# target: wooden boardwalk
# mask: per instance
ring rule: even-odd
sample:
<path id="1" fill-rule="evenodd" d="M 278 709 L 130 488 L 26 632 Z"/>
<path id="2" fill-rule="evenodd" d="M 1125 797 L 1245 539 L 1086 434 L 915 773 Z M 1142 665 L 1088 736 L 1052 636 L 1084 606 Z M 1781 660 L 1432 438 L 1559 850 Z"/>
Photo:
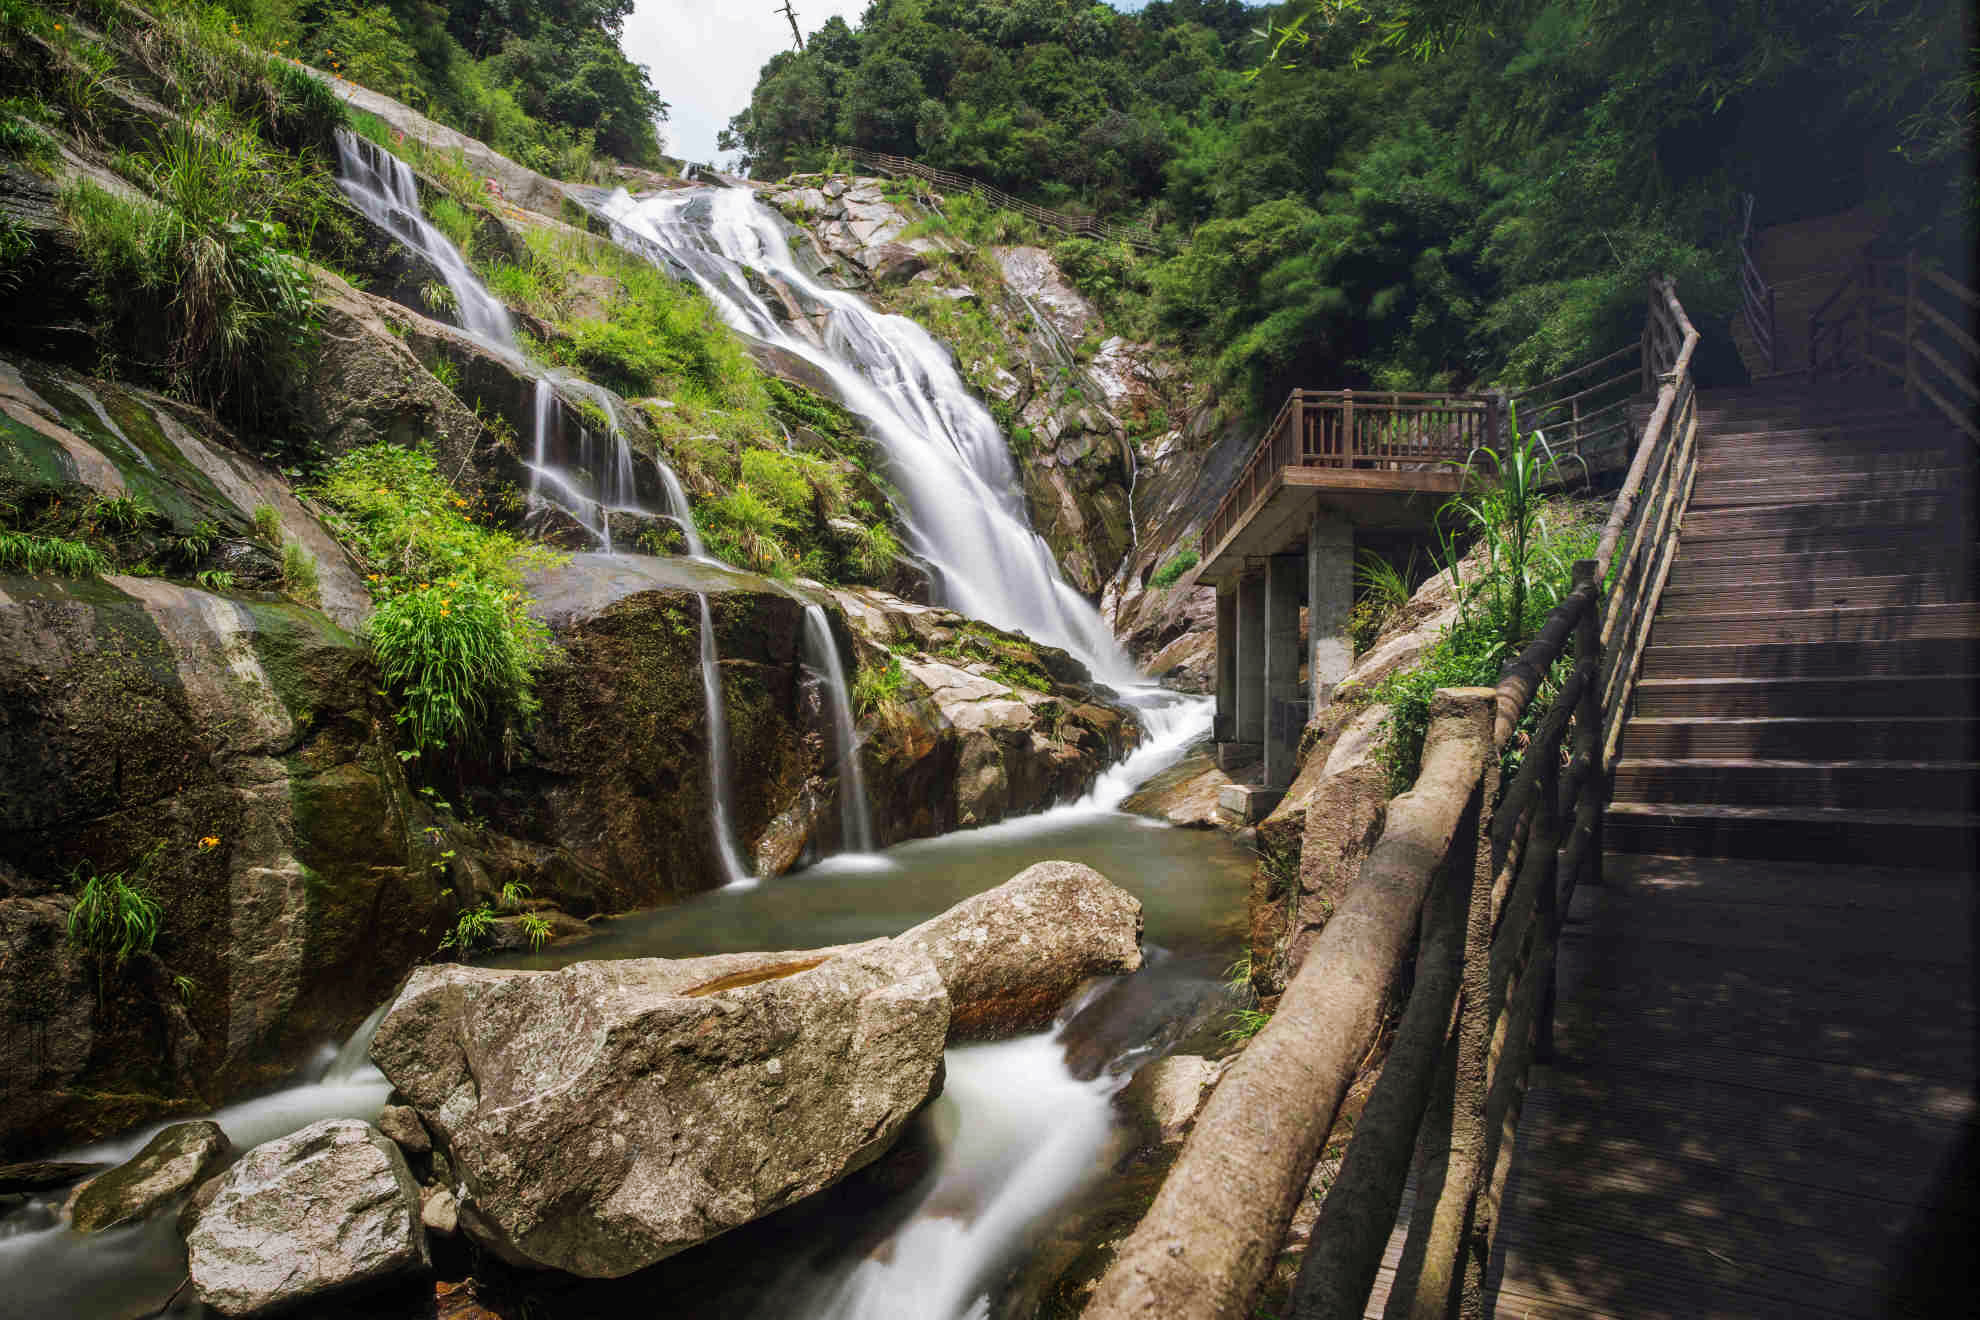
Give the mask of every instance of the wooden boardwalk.
<path id="1" fill-rule="evenodd" d="M 1576 892 L 1562 939 L 1556 1061 L 1532 1073 L 1492 1272 L 1500 1316 L 1861 1316 L 1980 1314 L 1970 1275 L 1980 1244 L 1973 869 L 1975 635 L 1970 612 L 1927 642 L 1909 641 L 1922 607 L 1944 613 L 1972 600 L 1972 446 L 1870 390 L 1842 396 L 1759 389 L 1701 397 L 1701 467 L 1622 752 L 1607 835 L 1604 881 Z M 1929 724 L 1930 738 L 1889 732 Z"/>

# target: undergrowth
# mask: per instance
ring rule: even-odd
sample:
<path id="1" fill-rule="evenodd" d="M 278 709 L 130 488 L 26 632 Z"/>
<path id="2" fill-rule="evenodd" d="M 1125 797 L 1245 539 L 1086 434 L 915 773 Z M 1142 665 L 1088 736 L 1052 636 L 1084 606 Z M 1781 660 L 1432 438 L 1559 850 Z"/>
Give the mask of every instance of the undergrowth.
<path id="1" fill-rule="evenodd" d="M 313 492 L 328 507 L 330 524 L 367 564 L 366 581 L 377 604 L 368 633 L 410 744 L 406 757 L 465 746 L 507 721 L 525 721 L 535 710 L 534 677 L 549 650 L 548 630 L 529 615 L 521 575 L 523 567 L 556 563 L 556 555 L 473 519 L 474 501 L 461 494 L 441 475 L 430 449 L 411 450 L 380 444 L 353 451 L 330 465 Z"/>

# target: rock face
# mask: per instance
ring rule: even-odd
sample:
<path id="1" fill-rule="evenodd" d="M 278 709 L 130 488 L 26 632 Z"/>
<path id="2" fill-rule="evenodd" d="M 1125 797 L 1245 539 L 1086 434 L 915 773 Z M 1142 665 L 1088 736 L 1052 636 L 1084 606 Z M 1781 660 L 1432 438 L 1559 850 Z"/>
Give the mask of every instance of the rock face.
<path id="1" fill-rule="evenodd" d="M 426 1267 L 429 1260 L 417 1186 L 399 1150 L 366 1122 L 328 1119 L 251 1150 L 234 1166 L 188 1236 L 188 1267 L 194 1289 L 203 1303 L 226 1316 L 265 1315 L 332 1294 L 383 1283 Z"/>
<path id="2" fill-rule="evenodd" d="M 938 1086 L 945 1043 L 1042 1027 L 1086 978 L 1139 968 L 1140 903 L 1083 865 L 1043 863 L 894 939 L 813 951 L 582 963 L 549 974 L 434 966 L 415 973 L 380 1027 L 371 1056 L 418 1111 L 466 1191 L 457 1211 L 462 1229 L 509 1260 L 596 1277 L 620 1277 L 818 1191 L 879 1157 Z"/>
<path id="3" fill-rule="evenodd" d="M 856 948 L 789 974 L 723 988 L 717 959 L 580 964 L 549 974 L 490 974 L 462 968 L 427 968 L 416 974 L 374 1041 L 373 1057 L 441 1138 L 467 1194 L 459 1216 L 469 1234 L 512 1261 L 594 1277 L 620 1277 L 824 1188 L 879 1156 L 936 1088 L 949 1015 L 949 999 L 931 961 L 914 950 L 885 946 Z"/>
<path id="4" fill-rule="evenodd" d="M 143 1218 L 196 1188 L 235 1155 L 234 1147 L 220 1127 L 208 1120 L 172 1125 L 160 1131 L 137 1155 L 121 1166 L 90 1180 L 79 1189 L 71 1204 L 71 1226 L 78 1232 L 96 1232 Z"/>
<path id="5" fill-rule="evenodd" d="M 1082 798 L 1102 771 L 1130 751 L 1141 735 L 1131 710 L 1113 704 L 1111 691 L 1092 682 L 1084 666 L 1065 653 L 935 607 L 915 605 L 868 589 L 833 591 L 832 595 L 857 640 L 861 665 L 898 669 L 897 689 L 862 718 L 862 760 L 879 840 L 882 844 L 990 823 Z"/>
<path id="6" fill-rule="evenodd" d="M 55 1136 L 81 1139 L 281 1079 L 327 1037 L 345 1033 L 432 944 L 418 932 L 444 910 L 439 878 L 415 857 L 413 805 L 366 649 L 338 620 L 358 623 L 369 604 L 357 571 L 276 474 L 240 453 L 217 423 L 157 396 L 25 362 L 0 363 L 0 478 L 23 508 L 87 507 L 107 497 L 142 498 L 156 512 L 124 539 L 130 554 L 164 558 L 203 522 L 213 529 L 207 563 L 234 575 L 231 590 L 117 573 L 90 579 L 0 575 L 0 819 L 0 936 L 10 953 L 0 985 L 0 1029 L 40 1044 L 0 1058 L 0 1154 Z M 145 882 L 161 903 L 161 933 L 153 951 L 99 973 L 64 937 L 78 872 L 123 873 L 156 848 Z M 253 510 L 265 504 L 318 562 L 321 610 L 254 589 L 279 577 L 276 556 L 252 532 Z"/>

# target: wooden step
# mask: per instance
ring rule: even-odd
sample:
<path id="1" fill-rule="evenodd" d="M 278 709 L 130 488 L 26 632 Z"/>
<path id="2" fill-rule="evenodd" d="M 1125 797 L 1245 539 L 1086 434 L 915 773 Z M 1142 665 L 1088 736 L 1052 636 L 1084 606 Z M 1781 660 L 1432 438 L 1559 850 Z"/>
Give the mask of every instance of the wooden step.
<path id="1" fill-rule="evenodd" d="M 1643 718 L 1745 718 L 1843 716 L 1905 716 L 1965 718 L 1972 713 L 1974 687 L 1980 676 L 1957 674 L 1921 676 L 1780 678 L 1683 678 L 1640 681 L 1636 687 L 1634 713 Z"/>
<path id="2" fill-rule="evenodd" d="M 1968 639 L 1980 637 L 1980 604 L 1966 601 L 1898 607 L 1855 607 L 1720 614 L 1690 613 L 1654 620 L 1650 638 L 1651 645 L 1762 644 L 1808 642 L 1870 642 L 1904 639 Z"/>
<path id="3" fill-rule="evenodd" d="M 1974 554 L 1969 522 L 1955 521 L 1941 526 L 1877 527 L 1849 527 L 1825 529 L 1766 528 L 1738 531 L 1685 529 L 1681 534 L 1684 551 L 1694 558 L 1759 557 L 1779 555 L 1823 554 L 1885 548 L 1958 556 Z"/>
<path id="4" fill-rule="evenodd" d="M 1753 581 L 1743 585 L 1720 583 L 1668 586 L 1660 602 L 1660 618 L 1691 614 L 1729 614 L 1748 610 L 1759 613 L 1826 608 L 1933 604 L 1958 600 L 1966 596 L 1966 575 L 1947 572 L 1827 579 Z"/>
<path id="5" fill-rule="evenodd" d="M 1645 650 L 1642 679 L 1721 677 L 1754 678 L 1806 678 L 1828 676 L 1929 674 L 1980 671 L 1980 642 L 1970 638 L 1930 638 L 1871 642 L 1798 642 L 1754 645 L 1712 644 L 1681 646 L 1653 645 Z"/>
<path id="6" fill-rule="evenodd" d="M 1980 836 L 1980 816 L 1969 812 L 1951 813 L 1875 811 L 1805 807 L 1680 806 L 1619 801 L 1612 803 L 1604 818 L 1604 844 L 1613 851 L 1659 855 L 1823 861 L 1971 870 Z"/>
<path id="7" fill-rule="evenodd" d="M 1777 475 L 1753 477 L 1731 476 L 1698 479 L 1689 504 L 1693 511 L 1710 508 L 1791 503 L 1817 504 L 1862 499 L 1886 500 L 1924 493 L 1962 493 L 1970 489 L 1971 469 L 1941 467 L 1879 473 L 1839 473 L 1789 477 Z"/>
<path id="8" fill-rule="evenodd" d="M 1971 547 L 1928 544 L 1923 549 L 1917 544 L 1885 544 L 1799 554 L 1754 555 L 1749 553 L 1719 554 L 1711 543 L 1696 543 L 1676 559 L 1665 593 L 1721 585 L 1756 585 L 1762 583 L 1876 577 L 1922 572 L 1947 573 L 1970 581 L 1973 556 Z"/>
<path id="9" fill-rule="evenodd" d="M 1926 469 L 1951 468 L 1971 474 L 1975 445 L 1962 437 L 1959 443 L 1889 449 L 1843 448 L 1775 456 L 1738 448 L 1723 448 L 1701 455 L 1698 466 L 1699 485 L 1724 477 L 1756 479 L 1779 477 L 1795 479 L 1832 474 L 1907 474 Z"/>
<path id="10" fill-rule="evenodd" d="M 1753 453 L 1769 448 L 1831 448 L 1841 451 L 1904 448 L 1920 445 L 1943 445 L 1948 441 L 1947 429 L 1910 413 L 1835 414 L 1812 410 L 1806 413 L 1725 414 L 1700 413 L 1698 438 L 1701 454 Z"/>
<path id="11" fill-rule="evenodd" d="M 1686 540 L 1781 531 L 1808 534 L 1881 528 L 1965 527 L 1972 504 L 1966 492 L 1933 491 L 1870 499 L 1766 504 L 1715 509 L 1690 509 L 1684 514 L 1683 532 Z"/>
<path id="12" fill-rule="evenodd" d="M 1972 718 L 1910 717 L 1863 718 L 1850 715 L 1802 717 L 1700 718 L 1633 718 L 1628 721 L 1620 746 L 1623 757 L 1663 760 L 1752 760 L 1756 759 L 1933 761 L 1956 762 L 1980 760 L 1980 722 Z"/>
<path id="13" fill-rule="evenodd" d="M 1615 766 L 1614 798 L 1637 803 L 1842 808 L 1960 812 L 1973 807 L 1980 784 L 1980 762 L 1819 761 L 1734 759 L 1658 760 L 1624 759 Z"/>

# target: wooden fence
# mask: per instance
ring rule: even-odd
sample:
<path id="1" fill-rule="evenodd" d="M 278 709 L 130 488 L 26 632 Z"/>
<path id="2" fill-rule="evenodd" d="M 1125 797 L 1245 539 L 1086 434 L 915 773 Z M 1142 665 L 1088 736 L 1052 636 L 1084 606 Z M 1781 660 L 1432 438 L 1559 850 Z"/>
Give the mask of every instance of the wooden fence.
<path id="1" fill-rule="evenodd" d="M 1155 250 L 1162 245 L 1148 228 L 1103 222 L 1095 217 L 1056 212 L 1023 201 L 982 182 L 920 163 L 908 158 L 843 146 L 834 149 L 842 156 L 861 166 L 889 175 L 916 177 L 948 192 L 968 192 L 998 208 L 1022 215 L 1037 222 L 1072 234 L 1121 242 L 1146 250 Z"/>
<path id="2" fill-rule="evenodd" d="M 1383 995 L 1402 978 L 1412 935 L 1422 930 L 1410 993 L 1388 1056 L 1324 1203 L 1291 1298 L 1299 1320 L 1363 1315 L 1413 1170 L 1417 1197 L 1385 1315 L 1423 1317 L 1483 1314 L 1484 1284 L 1530 1064 L 1551 1050 L 1554 965 L 1562 919 L 1577 884 L 1600 875 L 1602 818 L 1617 744 L 1696 469 L 1696 404 L 1690 369 L 1698 337 L 1667 281 L 1652 282 L 1643 351 L 1657 382 L 1655 402 L 1593 559 L 1576 563 L 1572 589 L 1494 688 L 1439 691 L 1417 785 L 1391 802 L 1383 833 L 1344 902 L 1320 935 L 1273 1017 L 1225 1075 L 1144 1220 L 1123 1246 L 1086 1313 L 1090 1320 L 1157 1314 L 1183 1320 L 1249 1316 L 1340 1104 L 1379 1028 Z M 1501 784 L 1502 757 L 1529 709 L 1557 681 L 1510 784 Z M 1224 1195 L 1234 1176 L 1246 1180 L 1238 1195 Z M 1257 1105 L 1284 1106 L 1261 1121 Z"/>
<path id="3" fill-rule="evenodd" d="M 1442 470 L 1465 463 L 1480 445 L 1497 447 L 1499 413 L 1494 399 L 1484 395 L 1294 390 L 1261 438 L 1259 445 L 1206 524 L 1201 553 L 1207 558 L 1276 489 L 1281 469 L 1288 467 L 1325 467 L 1373 470 Z"/>
<path id="4" fill-rule="evenodd" d="M 1901 383 L 1913 407 L 1922 397 L 1978 442 L 1980 437 L 1974 414 L 1980 399 L 1980 339 L 1975 336 L 1975 313 L 1980 311 L 1980 294 L 1920 263 L 1914 250 L 1901 261 L 1875 259 L 1866 250 L 1834 293 L 1810 316 L 1807 369 L 1810 378 L 1862 369 L 1875 369 Z"/>
<path id="5" fill-rule="evenodd" d="M 1521 434 L 1539 431 L 1563 481 L 1573 477 L 1576 466 L 1589 481 L 1597 471 L 1625 465 L 1632 447 L 1631 406 L 1651 396 L 1655 388 L 1643 369 L 1644 341 L 1640 341 L 1548 380 L 1509 394 L 1505 400 L 1512 413 L 1507 429 L 1515 422 Z"/>
<path id="6" fill-rule="evenodd" d="M 1742 194 L 1742 226 L 1739 241 L 1740 265 L 1739 273 L 1742 295 L 1742 314 L 1749 332 L 1766 360 L 1770 372 L 1780 371 L 1776 289 L 1767 282 L 1761 273 L 1752 252 L 1752 220 L 1755 203 L 1754 195 Z"/>

